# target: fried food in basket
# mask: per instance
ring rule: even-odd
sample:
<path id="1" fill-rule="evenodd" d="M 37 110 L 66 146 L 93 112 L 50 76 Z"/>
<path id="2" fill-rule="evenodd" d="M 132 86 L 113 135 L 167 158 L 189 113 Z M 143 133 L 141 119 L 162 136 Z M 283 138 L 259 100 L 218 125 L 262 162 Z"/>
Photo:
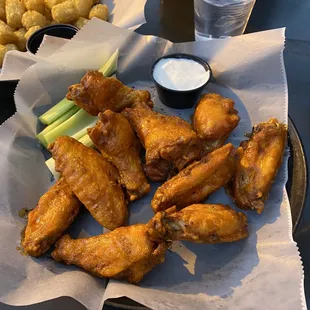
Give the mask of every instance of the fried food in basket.
<path id="1" fill-rule="evenodd" d="M 30 11 L 35 11 L 43 15 L 45 14 L 45 5 L 43 0 L 23 0 L 24 3 L 27 10 Z"/>
<path id="2" fill-rule="evenodd" d="M 78 214 L 81 203 L 73 193 L 69 186 L 62 176 L 40 199 L 37 206 L 28 215 L 28 222 L 25 231 L 25 235 L 22 241 L 22 245 L 26 253 L 36 257 L 41 255 L 47 251 L 58 239 L 70 225 Z"/>
<path id="3" fill-rule="evenodd" d="M 48 25 L 49 23 L 45 16 L 36 11 L 32 10 L 33 11 L 28 11 L 23 14 L 22 19 L 22 25 L 27 31 L 31 28 L 36 26 L 43 27 Z"/>
<path id="4" fill-rule="evenodd" d="M 167 179 L 171 172 L 176 169 L 180 171 L 187 165 L 196 159 L 200 158 L 201 154 L 200 142 L 197 136 L 188 123 L 179 117 L 175 116 L 167 116 L 154 111 L 144 103 L 140 102 L 134 104 L 131 108 L 125 109 L 123 113 L 131 123 L 146 151 L 145 160 L 146 158 L 145 172 L 149 179 L 153 181 L 163 181 Z"/>
<path id="5" fill-rule="evenodd" d="M 106 21 L 108 18 L 109 14 L 107 5 L 103 4 L 98 4 L 94 6 L 93 6 L 90 11 L 89 14 L 89 19 L 93 18 L 94 17 L 101 19 Z"/>
<path id="6" fill-rule="evenodd" d="M 109 110 L 99 114 L 99 119 L 95 127 L 88 130 L 88 135 L 104 157 L 112 163 L 117 168 L 120 175 L 120 182 L 126 189 L 130 200 L 132 201 L 140 198 L 150 191 L 150 186 L 148 183 L 143 171 L 140 158 L 141 145 L 132 128 L 128 120 L 121 114 Z"/>
<path id="7" fill-rule="evenodd" d="M 240 119 L 238 112 L 234 107 L 234 101 L 231 99 L 223 97 L 217 94 L 204 94 L 199 101 L 196 107 L 193 118 L 193 127 L 197 134 L 204 142 L 205 151 L 209 152 L 223 146 L 225 141 L 229 135 L 239 123 Z"/>
<path id="8" fill-rule="evenodd" d="M 4 22 L 0 20 L 0 44 L 2 45 L 11 44 L 15 44 L 18 42 L 18 38 L 11 27 Z"/>
<path id="9" fill-rule="evenodd" d="M 232 193 L 234 201 L 240 208 L 256 210 L 259 214 L 263 212 L 265 200 L 267 199 L 272 183 L 275 178 L 282 161 L 286 143 L 287 133 L 287 129 L 286 125 L 279 123 L 277 119 L 271 119 L 267 122 L 264 122 L 254 126 L 250 139 L 242 142 L 243 153 L 238 162 L 235 177 L 234 175 Z"/>
<path id="10" fill-rule="evenodd" d="M 179 209 L 197 203 L 201 202 L 214 192 L 229 182 L 235 173 L 239 150 L 234 148 L 230 143 L 202 157 L 202 159 L 193 163 L 181 171 L 175 176 L 166 182 L 158 188 L 152 200 L 151 204 L 152 208 L 155 213 L 169 208 L 175 206 Z"/>
<path id="11" fill-rule="evenodd" d="M 185 240 L 198 243 L 215 243 L 234 242 L 248 237 L 247 224 L 247 218 L 243 213 L 234 211 L 228 205 L 214 204 L 194 204 L 178 211 L 173 207 L 165 211 L 158 212 L 148 223 L 148 232 L 151 240 L 158 241 L 169 240 L 173 241 L 178 240 Z"/>
<path id="12" fill-rule="evenodd" d="M 109 15 L 108 8 L 106 5 L 98 4 L 98 1 L 88 0 L 0 0 L 0 45 L 4 45 L 13 44 L 17 47 L 19 51 L 26 51 L 26 42 L 33 33 L 43 27 L 48 25 L 52 25 L 58 23 L 70 23 L 81 29 L 93 16 L 106 21 Z M 12 49 L 8 48 L 0 47 L 1 51 L 0 58 L 0 65 L 1 67 L 5 53 Z"/>
<path id="13" fill-rule="evenodd" d="M 127 217 L 127 205 L 120 185 L 118 182 L 119 176 L 115 167 L 110 163 L 96 151 L 84 145 L 71 137 L 65 136 L 59 136 L 49 147 L 55 162 L 56 169 L 64 177 L 74 193 L 85 206 L 96 220 L 103 226 L 111 230 L 123 225 Z"/>
<path id="14" fill-rule="evenodd" d="M 0 0 L 0 20 L 2 21 L 6 21 L 5 8 L 5 0 Z"/>
<path id="15" fill-rule="evenodd" d="M 78 10 L 79 16 L 84 18 L 88 18 L 89 17 L 89 13 L 93 5 L 93 0 L 74 0 L 75 5 Z"/>
<path id="16" fill-rule="evenodd" d="M 26 32 L 27 32 L 25 28 L 21 28 L 14 32 L 15 36 L 16 34 L 17 40 L 16 44 L 17 46 L 19 51 L 25 51 L 26 49 L 26 40 L 25 36 Z"/>
<path id="17" fill-rule="evenodd" d="M 74 1 L 68 0 L 67 0 L 52 7 L 51 11 L 53 20 L 54 20 L 60 23 L 72 23 L 76 20 L 77 20 L 79 16 L 79 12 L 76 6 L 75 5 Z"/>
<path id="18" fill-rule="evenodd" d="M 28 40 L 33 33 L 34 33 L 42 27 L 39 26 L 34 26 L 30 28 L 25 34 L 25 38 Z"/>
<path id="19" fill-rule="evenodd" d="M 18 28 L 22 27 L 22 22 L 21 22 L 23 14 L 26 12 L 26 8 L 22 0 L 6 0 L 5 2 L 5 6 L 6 20 L 8 25 L 13 28 Z"/>
<path id="20" fill-rule="evenodd" d="M 115 112 L 121 112 L 124 108 L 132 106 L 132 104 L 138 101 L 145 102 L 149 105 L 154 106 L 150 99 L 150 92 L 143 90 L 135 90 L 122 84 L 119 80 L 113 77 L 104 77 L 104 75 L 98 71 L 88 71 L 85 76 L 81 79 L 80 83 L 70 86 L 66 97 L 68 100 L 72 100 L 80 107 L 90 114 L 94 116 L 109 109 Z"/>
<path id="21" fill-rule="evenodd" d="M 79 17 L 73 24 L 75 26 L 79 28 L 80 30 L 88 21 L 89 20 L 83 17 Z"/>
<path id="22" fill-rule="evenodd" d="M 73 240 L 67 235 L 63 236 L 56 244 L 56 248 L 52 253 L 53 258 L 57 261 L 61 261 L 69 265 L 74 264 L 88 271 L 97 276 L 102 277 L 121 279 L 125 279 L 132 283 L 137 283 L 143 278 L 145 274 L 155 267 L 156 265 L 164 262 L 165 253 L 169 244 L 165 242 L 158 243 L 150 240 L 147 231 L 146 225 L 141 224 L 130 226 L 118 228 L 111 232 L 93 237 Z"/>

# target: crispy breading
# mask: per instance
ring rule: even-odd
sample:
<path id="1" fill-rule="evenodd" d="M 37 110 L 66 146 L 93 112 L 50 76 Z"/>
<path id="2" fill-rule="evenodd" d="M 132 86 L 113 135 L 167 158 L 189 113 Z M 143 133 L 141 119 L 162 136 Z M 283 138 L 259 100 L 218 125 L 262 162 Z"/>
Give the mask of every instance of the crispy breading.
<path id="1" fill-rule="evenodd" d="M 56 248 L 52 253 L 53 258 L 57 261 L 61 261 L 69 265 L 74 264 L 88 271 L 97 276 L 110 278 L 125 279 L 132 283 L 138 283 L 144 276 L 148 272 L 158 264 L 164 262 L 165 255 L 168 245 L 166 242 L 157 243 L 150 240 L 147 233 L 147 229 L 145 224 L 138 224 L 130 226 L 118 228 L 111 232 L 93 237 L 73 240 L 67 235 L 63 236 L 56 244 Z"/>
<path id="2" fill-rule="evenodd" d="M 103 226 L 111 230 L 116 228 L 122 226 L 127 218 L 127 205 L 120 185 L 118 181 L 119 177 L 118 173 L 115 167 L 110 163 L 96 151 L 84 145 L 71 137 L 65 136 L 59 136 L 49 147 L 55 162 L 56 171 L 60 172 L 66 180 L 74 193 L 85 206 L 96 220 Z"/>
<path id="3" fill-rule="evenodd" d="M 78 214 L 81 203 L 73 193 L 69 186 L 62 176 L 40 199 L 37 206 L 28 215 L 28 222 L 25 231 L 25 235 L 22 241 L 22 245 L 26 253 L 36 257 L 41 255 L 51 247 L 70 225 Z"/>
<path id="4" fill-rule="evenodd" d="M 265 200 L 268 198 L 269 191 L 281 164 L 285 148 L 287 135 L 287 127 L 283 124 L 279 123 L 277 119 L 271 119 L 267 122 L 263 122 L 254 127 L 250 139 L 241 143 L 243 150 L 243 154 L 237 164 L 236 174 L 233 181 L 232 195 L 234 200 L 239 207 L 243 209 L 251 209 L 255 210 L 259 213 L 263 212 Z"/>

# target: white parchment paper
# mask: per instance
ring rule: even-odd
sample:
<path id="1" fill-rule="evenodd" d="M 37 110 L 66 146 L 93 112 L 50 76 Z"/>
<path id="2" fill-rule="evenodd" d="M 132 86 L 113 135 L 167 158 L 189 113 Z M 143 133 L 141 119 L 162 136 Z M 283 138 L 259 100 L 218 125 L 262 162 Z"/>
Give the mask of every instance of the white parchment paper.
<path id="1" fill-rule="evenodd" d="M 40 61 L 48 55 L 61 47 L 63 39 L 54 37 L 50 37 L 46 42 L 43 41 L 41 46 L 36 55 L 27 52 L 11 51 L 6 53 L 0 76 L 0 80 L 8 80 L 19 79 L 24 71 L 33 64 Z M 144 7 L 145 7 L 146 0 L 102 0 L 99 2 L 108 5 L 110 16 L 109 14 L 108 22 L 120 27 L 127 28 L 133 30 L 145 23 Z"/>
<path id="2" fill-rule="evenodd" d="M 15 94 L 17 113 L 0 127 L 0 217 L 0 301 L 14 305 L 25 305 L 61 296 L 70 296 L 78 300 L 90 309 L 97 309 L 108 298 L 126 296 L 154 309 L 305 309 L 303 285 L 303 271 L 297 247 L 292 238 L 292 229 L 289 203 L 284 186 L 287 178 L 287 156 L 274 184 L 262 216 L 247 211 L 250 235 L 248 239 L 233 244 L 209 245 L 178 242 L 167 252 L 165 263 L 155 267 L 138 286 L 111 280 L 106 287 L 106 280 L 96 278 L 75 267 L 62 265 L 53 261 L 48 254 L 39 260 L 20 255 L 15 248 L 19 243 L 20 232 L 25 222 L 17 216 L 21 208 L 33 208 L 42 194 L 48 189 L 52 181 L 44 162 L 44 153 L 34 138 L 39 128 L 37 117 L 63 97 L 69 85 L 79 80 L 88 68 L 99 68 L 116 48 L 120 48 L 120 61 L 117 75 L 123 82 L 139 88 L 149 89 L 155 102 L 155 109 L 163 114 L 178 115 L 189 121 L 192 110 L 174 110 L 161 105 L 149 76 L 152 63 L 161 55 L 176 52 L 187 52 L 201 57 L 209 62 L 213 70 L 214 80 L 206 87 L 205 92 L 215 92 L 234 99 L 241 118 L 239 125 L 228 140 L 237 146 L 254 124 L 275 116 L 281 121 L 287 123 L 287 87 L 282 55 L 284 44 L 284 30 L 280 29 L 223 40 L 175 44 L 159 38 L 139 35 L 98 20 L 92 20 L 69 42 L 43 62 L 33 65 L 23 74 Z M 84 211 L 68 231 L 74 238 L 102 234 L 102 228 Z M 152 192 L 146 197 L 130 205 L 130 223 L 147 222 L 152 216 L 150 201 L 158 184 L 152 184 Z M 230 198 L 221 190 L 209 197 L 208 202 L 227 203 L 234 207 Z"/>

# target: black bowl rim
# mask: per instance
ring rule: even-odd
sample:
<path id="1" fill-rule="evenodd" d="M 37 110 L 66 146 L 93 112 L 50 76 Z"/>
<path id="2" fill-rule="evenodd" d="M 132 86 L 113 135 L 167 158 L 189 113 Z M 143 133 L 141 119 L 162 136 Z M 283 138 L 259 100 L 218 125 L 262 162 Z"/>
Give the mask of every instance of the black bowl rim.
<path id="1" fill-rule="evenodd" d="M 30 50 L 29 46 L 34 37 L 35 37 L 40 34 L 46 32 L 46 30 L 52 29 L 63 28 L 69 28 L 76 31 L 76 34 L 79 30 L 79 28 L 70 24 L 55 24 L 53 25 L 49 25 L 41 28 L 34 32 L 28 39 L 26 43 L 26 47 L 27 51 L 33 54 L 34 53 Z"/>
<path id="2" fill-rule="evenodd" d="M 208 62 L 197 56 L 189 54 L 183 53 L 175 53 L 167 55 L 166 55 L 159 58 L 153 63 L 151 70 L 151 77 L 155 84 L 160 87 L 168 91 L 176 93 L 188 93 L 197 91 L 203 88 L 209 83 L 213 76 L 212 70 Z M 190 59 L 195 61 L 201 64 L 206 70 L 206 72 L 210 71 L 210 75 L 209 78 L 206 83 L 196 88 L 188 90 L 174 90 L 166 87 L 156 81 L 153 75 L 156 64 L 161 60 L 168 58 L 181 58 Z"/>

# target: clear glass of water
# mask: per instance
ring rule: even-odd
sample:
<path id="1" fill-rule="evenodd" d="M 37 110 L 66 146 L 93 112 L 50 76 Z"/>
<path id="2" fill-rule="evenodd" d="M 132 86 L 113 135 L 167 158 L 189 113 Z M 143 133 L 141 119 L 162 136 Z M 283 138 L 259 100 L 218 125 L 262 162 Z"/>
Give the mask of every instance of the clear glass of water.
<path id="1" fill-rule="evenodd" d="M 194 0 L 195 20 L 195 35 L 196 41 L 217 38 L 226 38 L 243 34 L 255 3 L 255 0 Z"/>

